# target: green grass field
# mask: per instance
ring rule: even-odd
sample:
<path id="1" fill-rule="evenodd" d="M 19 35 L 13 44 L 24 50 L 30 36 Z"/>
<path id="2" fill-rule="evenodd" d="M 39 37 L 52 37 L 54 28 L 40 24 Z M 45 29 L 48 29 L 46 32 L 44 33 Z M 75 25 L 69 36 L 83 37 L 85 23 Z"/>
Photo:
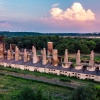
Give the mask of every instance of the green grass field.
<path id="1" fill-rule="evenodd" d="M 19 91 L 23 88 L 28 86 L 30 87 L 35 91 L 41 88 L 43 92 L 43 96 L 47 96 L 49 94 L 56 100 L 64 100 L 61 98 L 66 98 L 71 94 L 72 90 L 68 88 L 59 87 L 50 85 L 42 84 L 44 83 L 39 83 L 34 81 L 23 79 L 10 76 L 7 76 L 0 74 L 0 100 L 10 100 L 10 95 L 14 94 L 16 91 Z"/>
<path id="2" fill-rule="evenodd" d="M 45 97 L 49 94 L 55 99 L 53 100 L 65 100 L 69 97 L 72 92 L 72 89 L 70 88 L 65 87 L 61 86 L 54 85 L 50 84 L 46 84 L 41 82 L 29 80 L 15 77 L 2 74 L 0 74 L 0 100 L 11 100 L 10 97 L 10 96 L 19 91 L 23 88 L 28 86 L 29 87 L 33 89 L 35 91 L 39 90 L 37 89 L 42 89 L 43 93 L 44 98 Z M 6 67 L 6 68 L 2 66 L 0 66 L 0 71 L 5 71 L 18 73 L 21 74 L 19 73 L 24 74 L 33 75 L 37 77 L 43 77 L 47 78 L 52 79 L 54 78 L 60 80 L 58 81 L 66 82 L 70 82 L 68 83 L 73 82 L 79 84 L 90 85 L 88 84 L 95 85 L 95 87 L 100 88 L 100 83 L 98 82 L 97 82 L 90 80 L 81 80 L 74 77 L 60 76 L 55 75 L 53 74 L 49 74 L 37 72 L 32 72 L 27 70 L 23 70 L 17 69 Z"/>

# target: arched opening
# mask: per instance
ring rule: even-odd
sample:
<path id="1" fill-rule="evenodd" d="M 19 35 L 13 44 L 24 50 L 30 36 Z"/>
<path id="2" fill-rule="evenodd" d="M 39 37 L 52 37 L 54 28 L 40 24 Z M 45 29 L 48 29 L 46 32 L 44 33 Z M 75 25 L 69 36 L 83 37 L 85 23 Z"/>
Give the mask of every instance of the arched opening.
<path id="1" fill-rule="evenodd" d="M 83 69 L 85 69 L 89 66 L 87 65 L 85 65 L 84 64 Z"/>
<path id="2" fill-rule="evenodd" d="M 89 65 L 84 65 L 83 68 L 83 73 L 85 71 L 88 66 Z"/>
<path id="3" fill-rule="evenodd" d="M 95 67 L 97 68 L 95 69 L 98 74 L 99 71 L 99 67 Z"/>

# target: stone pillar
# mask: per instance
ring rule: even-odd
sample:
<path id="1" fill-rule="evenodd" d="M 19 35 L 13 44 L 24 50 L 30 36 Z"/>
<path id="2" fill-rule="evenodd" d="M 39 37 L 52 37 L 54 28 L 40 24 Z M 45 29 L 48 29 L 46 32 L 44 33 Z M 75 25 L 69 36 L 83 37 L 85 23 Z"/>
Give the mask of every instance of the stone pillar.
<path id="1" fill-rule="evenodd" d="M 10 44 L 10 51 L 15 51 L 16 45 L 17 44 Z"/>
<path id="2" fill-rule="evenodd" d="M 31 56 L 28 51 L 27 56 L 27 61 L 30 61 L 31 60 Z"/>
<path id="3" fill-rule="evenodd" d="M 80 65 L 81 60 L 80 59 L 80 50 L 78 50 L 76 57 L 76 65 Z"/>
<path id="4" fill-rule="evenodd" d="M 4 58 L 4 44 L 2 43 L 0 43 L 0 58 Z"/>
<path id="5" fill-rule="evenodd" d="M 54 49 L 52 54 L 53 60 L 53 66 L 57 66 L 58 64 L 58 50 Z"/>
<path id="6" fill-rule="evenodd" d="M 47 64 L 46 51 L 45 47 L 44 49 L 43 47 L 42 56 L 42 64 L 45 65 Z"/>
<path id="7" fill-rule="evenodd" d="M 7 60 L 11 60 L 12 59 L 12 55 L 9 49 L 7 52 Z"/>
<path id="8" fill-rule="evenodd" d="M 33 45 L 32 49 L 33 55 L 33 62 L 34 64 L 38 62 L 38 58 L 36 53 L 36 49 Z"/>
<path id="9" fill-rule="evenodd" d="M 62 67 L 65 68 L 69 68 L 72 63 L 73 62 L 68 62 L 68 51 L 69 50 L 65 49 L 64 62 L 62 63 Z"/>
<path id="10" fill-rule="evenodd" d="M 10 51 L 12 51 L 12 44 L 10 44 Z"/>
<path id="11" fill-rule="evenodd" d="M 88 71 L 95 71 L 96 68 L 94 62 L 94 51 L 92 50 L 90 55 L 89 66 L 87 68 Z"/>
<path id="12" fill-rule="evenodd" d="M 80 54 L 80 50 L 77 51 L 76 60 L 76 64 L 75 69 L 79 70 L 83 68 L 83 65 L 81 63 Z"/>
<path id="13" fill-rule="evenodd" d="M 18 61 L 19 59 L 19 49 L 16 45 L 15 50 L 15 61 Z"/>
<path id="14" fill-rule="evenodd" d="M 32 53 L 34 53 L 34 46 L 32 46 Z"/>
<path id="15" fill-rule="evenodd" d="M 93 66 L 94 64 L 94 51 L 92 50 L 90 55 L 89 66 Z"/>
<path id="16" fill-rule="evenodd" d="M 52 55 L 53 49 L 53 42 L 48 42 L 48 47 L 47 45 L 48 49 L 48 55 Z"/>
<path id="17" fill-rule="evenodd" d="M 69 50 L 65 49 L 64 61 L 64 63 L 68 63 L 68 51 Z"/>
<path id="18" fill-rule="evenodd" d="M 26 49 L 24 49 L 24 62 L 27 62 L 28 60 L 28 55 Z"/>

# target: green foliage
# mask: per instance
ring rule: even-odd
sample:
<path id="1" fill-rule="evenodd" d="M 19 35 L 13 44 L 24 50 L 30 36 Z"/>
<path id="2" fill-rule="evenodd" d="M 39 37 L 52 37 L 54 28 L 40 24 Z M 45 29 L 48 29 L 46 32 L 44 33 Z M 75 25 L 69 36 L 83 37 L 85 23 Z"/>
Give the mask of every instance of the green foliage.
<path id="1" fill-rule="evenodd" d="M 37 95 L 37 100 L 43 100 L 43 95 L 41 87 L 39 90 L 38 88 Z"/>
<path id="2" fill-rule="evenodd" d="M 39 76 L 48 78 L 52 78 L 57 79 L 58 77 L 58 80 L 65 82 L 73 82 L 80 84 L 84 84 L 84 87 L 81 87 L 80 87 L 81 89 L 74 90 L 73 93 L 72 92 L 73 89 L 71 88 L 55 85 L 53 84 L 40 81 L 41 82 L 37 81 L 34 81 L 20 78 L 16 77 L 9 76 L 7 75 L 8 76 L 1 74 L 0 75 L 0 100 L 21 100 L 19 99 L 18 99 L 22 94 L 23 96 L 25 92 L 27 94 L 26 97 L 27 98 L 29 96 L 33 95 L 33 99 L 35 96 L 35 99 L 33 100 L 53 100 L 51 99 L 56 100 L 62 100 L 62 98 L 66 100 L 66 99 L 70 100 L 68 99 L 69 95 L 71 100 L 80 100 L 78 99 L 76 97 L 76 93 L 78 93 L 80 97 L 84 97 L 84 96 L 88 97 L 84 99 L 79 99 L 82 100 L 87 100 L 87 99 L 88 98 L 88 100 L 94 100 L 92 99 L 97 100 L 99 100 L 100 96 L 100 86 L 99 82 L 96 82 L 92 80 L 80 80 L 74 77 L 70 77 L 64 76 L 63 75 L 59 76 L 51 74 L 41 73 L 37 72 L 23 71 L 22 71 L 18 69 L 14 69 L 17 70 L 17 73 L 22 73 L 30 75 L 34 75 L 34 72 L 39 78 Z M 1 70 L 7 69 L 5 70 L 9 72 L 8 73 L 12 71 L 13 73 L 14 68 L 5 68 L 0 66 L 1 73 L 3 71 Z M 86 86 L 90 83 L 89 87 L 85 87 L 85 85 Z M 92 97 L 88 95 L 93 94 L 93 97 Z M 74 97 L 74 95 L 76 99 L 71 99 Z M 90 84 L 93 84 L 96 86 L 94 87 L 93 85 Z M 27 93 L 29 91 L 32 93 Z M 80 91 L 78 92 L 75 91 Z M 87 94 L 84 93 L 89 93 Z M 95 97 L 96 99 L 93 98 Z M 23 94 L 22 92 L 23 90 Z M 95 96 L 94 94 L 95 92 Z M 70 95 L 72 94 L 72 96 Z M 26 99 L 24 98 L 26 100 L 28 99 Z M 26 88 L 28 89 L 25 89 Z M 23 98 L 21 99 L 22 100 Z"/>
<path id="3" fill-rule="evenodd" d="M 24 87 L 24 88 L 16 93 L 15 92 L 12 96 L 11 94 L 11 99 L 14 100 L 36 100 L 36 97 L 34 91 L 29 87 Z"/>
<path id="4" fill-rule="evenodd" d="M 9 76 L 7 76 L 3 75 L 5 76 L 0 76 L 0 100 L 20 100 L 19 98 L 19 97 L 21 98 L 21 95 L 25 95 L 26 94 L 26 97 L 25 99 L 24 99 L 24 97 L 21 99 L 28 100 L 26 99 L 27 97 L 31 96 L 33 94 L 32 98 L 33 97 L 34 98 L 35 96 L 35 99 L 32 99 L 33 100 L 39 100 L 40 97 L 43 98 L 40 100 L 62 100 L 62 97 L 66 97 L 65 98 L 69 96 L 67 95 L 70 95 L 72 91 L 71 89 L 66 87 L 54 85 L 52 84 L 48 84 L 41 82 L 29 80 L 15 77 Z M 8 87 L 5 90 L 4 86 Z M 28 92 L 33 92 L 31 93 L 27 93 Z M 38 96 L 40 96 L 39 99 Z M 61 98 L 59 99 L 56 98 Z"/>
<path id="5" fill-rule="evenodd" d="M 98 99 L 96 100 L 100 100 L 100 88 L 96 88 L 97 94 L 96 98 Z"/>
<path id="6" fill-rule="evenodd" d="M 72 38 L 67 38 L 59 37 L 58 35 L 48 36 L 44 35 L 44 36 L 39 35 L 41 36 L 36 35 L 38 36 L 34 36 L 28 35 L 30 36 L 23 36 L 9 37 L 5 37 L 5 43 L 7 48 L 9 48 L 9 45 L 12 44 L 10 43 L 15 44 L 20 48 L 32 49 L 33 44 L 37 49 L 38 50 L 40 50 L 44 48 L 44 47 L 47 48 L 47 42 L 51 42 L 50 41 L 54 43 L 54 48 L 57 49 L 58 49 L 59 56 L 60 55 L 64 55 L 65 48 L 66 49 L 68 49 L 69 53 L 75 53 L 78 51 L 76 50 L 81 50 L 81 53 L 85 54 L 89 54 L 91 50 L 95 50 L 95 52 L 100 52 L 100 39 L 88 39 Z"/>
<path id="7" fill-rule="evenodd" d="M 71 80 L 70 80 L 65 77 L 66 78 L 60 78 L 60 81 L 65 82 L 71 82 Z"/>
<path id="8" fill-rule="evenodd" d="M 11 100 L 52 100 L 50 95 L 45 96 L 47 97 L 43 96 L 43 92 L 41 88 L 40 88 L 36 91 L 35 92 L 32 88 L 28 87 L 26 87 L 22 88 L 20 91 L 14 92 L 14 93 L 10 95 Z"/>
<path id="9" fill-rule="evenodd" d="M 72 96 L 71 95 L 70 100 L 97 100 L 96 95 L 97 97 L 97 92 L 94 86 L 92 85 L 93 86 L 89 85 L 91 86 L 85 86 L 81 87 L 83 86 L 77 88 L 73 91 Z"/>

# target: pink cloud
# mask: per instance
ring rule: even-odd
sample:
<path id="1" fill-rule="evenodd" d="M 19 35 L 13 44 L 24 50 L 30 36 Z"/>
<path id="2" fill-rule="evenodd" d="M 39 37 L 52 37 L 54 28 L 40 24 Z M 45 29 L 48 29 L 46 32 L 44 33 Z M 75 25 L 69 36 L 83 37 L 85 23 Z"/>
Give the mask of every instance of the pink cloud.
<path id="1" fill-rule="evenodd" d="M 98 23 L 100 26 L 100 23 L 96 21 L 95 15 L 90 9 L 86 10 L 84 9 L 80 3 L 74 3 L 71 7 L 66 9 L 65 11 L 57 7 L 53 7 L 50 11 L 51 16 L 48 18 L 41 18 L 40 21 L 41 22 L 45 24 L 50 27 L 52 27 L 58 30 L 55 31 L 63 30 L 61 31 L 65 30 L 66 32 L 70 31 L 71 32 L 93 32 L 97 30 L 99 30 L 99 28 L 97 28 Z"/>
<path id="2" fill-rule="evenodd" d="M 80 21 L 84 21 L 91 20 L 89 21 L 94 20 L 95 20 L 95 14 L 89 9 L 87 10 L 86 11 L 80 3 L 75 3 L 70 7 L 72 8 L 67 8 L 65 11 L 57 7 L 53 7 L 50 11 L 50 13 L 52 17 L 53 18 L 59 20 L 66 20 L 64 19 L 73 20 Z"/>
<path id="3" fill-rule="evenodd" d="M 94 31 L 99 32 L 100 30 L 99 25 L 100 27 L 100 22 L 96 21 L 81 21 L 73 20 L 75 21 L 67 19 L 66 21 L 66 19 L 62 20 L 58 20 L 57 18 L 57 20 L 53 18 L 43 18 L 39 21 L 49 27 L 52 27 L 53 29 L 57 29 L 55 30 L 59 32 L 60 29 L 62 32 L 96 32 Z"/>

